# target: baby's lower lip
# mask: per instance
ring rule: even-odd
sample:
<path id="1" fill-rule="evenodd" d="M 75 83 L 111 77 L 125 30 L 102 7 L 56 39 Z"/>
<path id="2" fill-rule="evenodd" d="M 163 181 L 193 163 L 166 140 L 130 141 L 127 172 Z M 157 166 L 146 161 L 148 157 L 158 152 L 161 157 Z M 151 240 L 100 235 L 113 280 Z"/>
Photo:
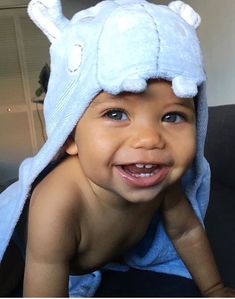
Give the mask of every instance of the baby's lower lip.
<path id="1" fill-rule="evenodd" d="M 153 172 L 145 173 L 146 172 L 135 174 L 137 173 L 132 173 L 128 171 L 126 171 L 124 166 L 116 166 L 117 169 L 123 180 L 129 185 L 135 187 L 139 187 L 144 188 L 151 187 L 157 185 L 163 181 L 166 177 L 169 172 L 170 168 L 169 166 L 164 165 L 160 165 L 156 168 L 155 168 Z"/>

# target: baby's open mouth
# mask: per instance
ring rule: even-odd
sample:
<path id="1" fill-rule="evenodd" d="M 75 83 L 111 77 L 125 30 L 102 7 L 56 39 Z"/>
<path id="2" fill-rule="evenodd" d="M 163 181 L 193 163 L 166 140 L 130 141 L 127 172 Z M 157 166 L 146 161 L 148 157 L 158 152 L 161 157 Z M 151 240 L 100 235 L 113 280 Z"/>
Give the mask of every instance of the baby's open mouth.
<path id="1" fill-rule="evenodd" d="M 160 169 L 161 168 L 159 165 L 147 164 L 129 164 L 131 165 L 126 165 L 122 166 L 122 169 L 129 174 L 137 178 L 146 177 L 150 177 L 157 173 Z"/>
<path id="2" fill-rule="evenodd" d="M 162 164 L 156 164 L 132 163 L 134 164 L 121 165 L 117 166 L 119 173 L 124 181 L 129 185 L 136 187 L 151 187 L 160 183 L 165 179 L 170 169 L 170 167 L 166 165 Z"/>

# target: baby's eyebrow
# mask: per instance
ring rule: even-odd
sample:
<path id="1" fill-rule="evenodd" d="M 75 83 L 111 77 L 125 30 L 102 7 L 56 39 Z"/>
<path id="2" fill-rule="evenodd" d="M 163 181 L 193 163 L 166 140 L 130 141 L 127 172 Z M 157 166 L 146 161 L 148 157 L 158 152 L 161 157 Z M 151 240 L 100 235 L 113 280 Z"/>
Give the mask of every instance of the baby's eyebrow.
<path id="1" fill-rule="evenodd" d="M 179 101 L 177 101 L 173 103 L 169 104 L 169 106 L 170 106 L 174 105 L 183 107 L 189 109 L 193 111 L 195 111 L 195 105 L 193 99 L 182 99 Z"/>
<path id="2" fill-rule="evenodd" d="M 120 103 L 124 101 L 128 100 L 128 96 L 132 93 L 127 92 L 123 92 L 119 94 L 115 95 L 113 95 L 105 92 L 97 95 L 94 99 L 90 104 L 90 107 L 94 108 L 97 106 L 108 103 L 113 103 L 117 104 L 118 102 Z M 175 105 L 176 106 L 180 106 L 190 110 L 195 111 L 195 107 L 194 103 L 193 98 L 174 98 L 168 103 L 166 103 L 166 108 L 167 106 L 171 107 Z M 141 94 L 143 98 L 147 98 L 155 95 L 151 93 L 142 92 Z"/>
<path id="3" fill-rule="evenodd" d="M 98 105 L 106 103 L 112 101 L 123 100 L 123 96 L 122 98 L 121 94 L 115 95 L 109 94 L 106 94 L 102 95 L 98 95 L 90 104 L 90 106 L 94 107 Z"/>

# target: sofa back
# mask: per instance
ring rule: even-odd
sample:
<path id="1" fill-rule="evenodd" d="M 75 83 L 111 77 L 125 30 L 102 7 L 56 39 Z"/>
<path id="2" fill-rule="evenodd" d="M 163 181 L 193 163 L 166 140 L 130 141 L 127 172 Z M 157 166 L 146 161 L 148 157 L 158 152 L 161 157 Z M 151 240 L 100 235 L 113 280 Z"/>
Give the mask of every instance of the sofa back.
<path id="1" fill-rule="evenodd" d="M 208 130 L 205 149 L 205 155 L 210 164 L 211 168 L 212 176 L 212 180 L 215 180 L 219 183 L 231 188 L 235 188 L 235 105 L 226 105 L 220 106 L 209 107 L 209 117 Z"/>

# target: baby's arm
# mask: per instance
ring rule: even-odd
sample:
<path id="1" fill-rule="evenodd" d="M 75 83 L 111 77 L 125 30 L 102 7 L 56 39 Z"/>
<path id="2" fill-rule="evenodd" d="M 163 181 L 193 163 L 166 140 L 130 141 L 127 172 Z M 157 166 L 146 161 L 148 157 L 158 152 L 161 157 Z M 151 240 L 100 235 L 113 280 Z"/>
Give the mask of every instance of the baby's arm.
<path id="1" fill-rule="evenodd" d="M 165 228 L 177 251 L 190 272 L 195 282 L 204 296 L 216 296 L 220 297 L 229 296 L 235 296 L 235 291 L 225 288 L 221 280 L 206 234 L 201 224 L 194 213 L 194 211 L 182 192 L 180 184 L 177 184 L 167 191 L 162 207 L 162 211 Z"/>
<path id="2" fill-rule="evenodd" d="M 75 252 L 77 242 L 74 231 L 74 226 L 72 222 L 74 218 L 70 211 L 67 203 L 61 200 L 49 198 L 51 194 L 50 193 L 41 198 L 43 194 L 32 199 L 30 208 L 28 224 L 28 235 L 26 261 L 24 283 L 24 296 L 29 297 L 64 297 L 68 296 L 69 261 Z"/>

